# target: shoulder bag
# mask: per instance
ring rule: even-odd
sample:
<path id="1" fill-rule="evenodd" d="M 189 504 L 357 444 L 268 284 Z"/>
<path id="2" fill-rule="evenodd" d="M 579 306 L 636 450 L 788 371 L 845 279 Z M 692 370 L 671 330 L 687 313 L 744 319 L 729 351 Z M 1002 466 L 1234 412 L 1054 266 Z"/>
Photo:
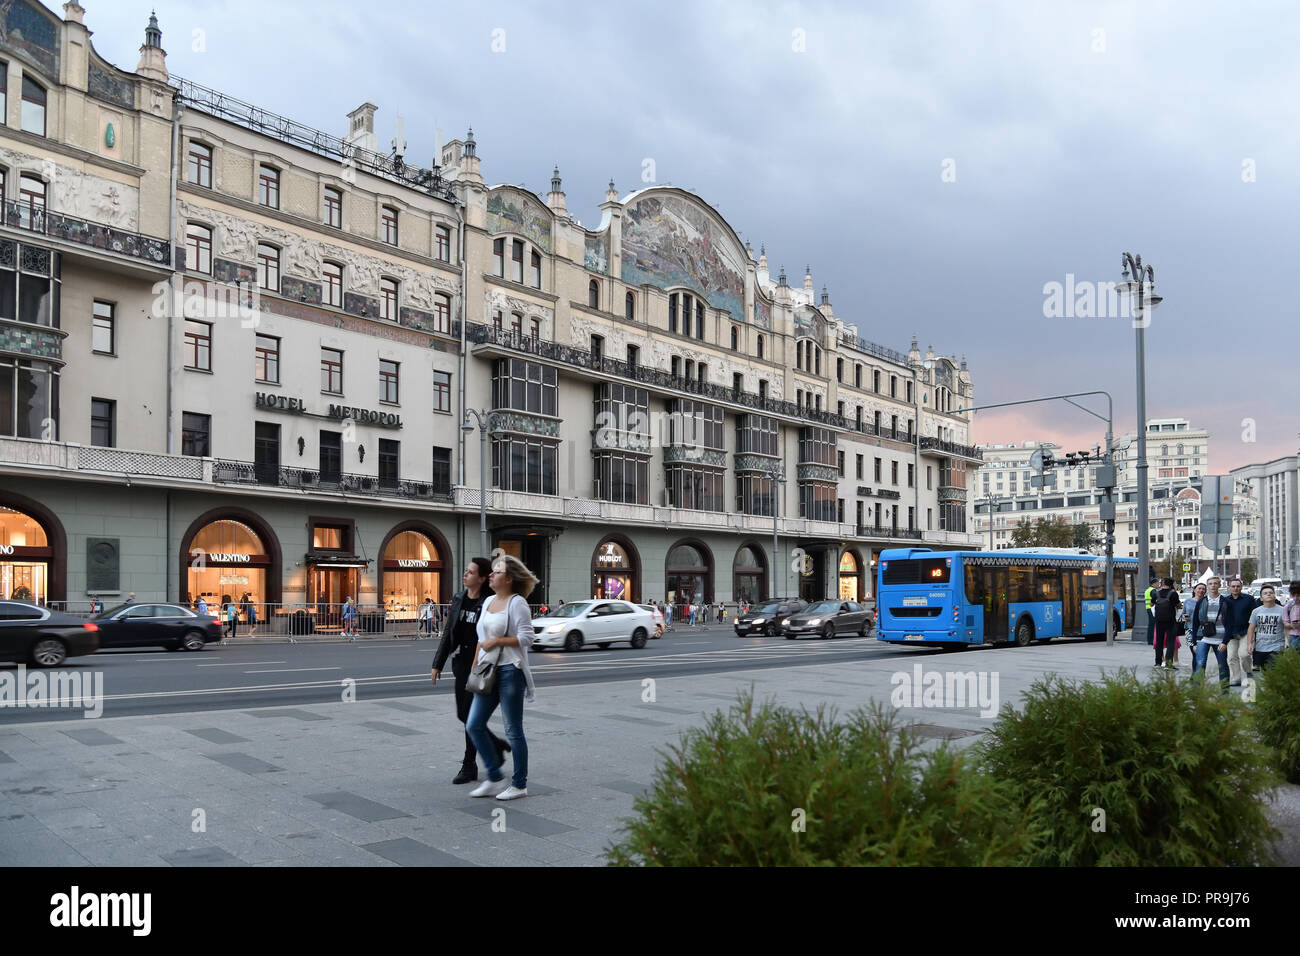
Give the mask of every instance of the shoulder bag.
<path id="1" fill-rule="evenodd" d="M 500 652 L 500 647 L 496 647 L 482 655 L 472 668 L 467 678 L 466 689 L 470 692 L 476 694 L 490 694 L 495 690 L 497 681 Z"/>

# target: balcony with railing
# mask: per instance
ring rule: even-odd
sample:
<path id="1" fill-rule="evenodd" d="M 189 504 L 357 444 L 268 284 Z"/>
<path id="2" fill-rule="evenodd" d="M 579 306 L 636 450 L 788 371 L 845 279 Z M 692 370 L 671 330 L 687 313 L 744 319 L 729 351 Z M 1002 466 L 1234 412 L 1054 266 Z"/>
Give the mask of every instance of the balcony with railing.
<path id="1" fill-rule="evenodd" d="M 982 462 L 983 458 L 982 451 L 977 447 L 951 442 L 928 436 L 922 436 L 919 441 L 921 451 L 934 451 L 944 454 L 948 454 Z"/>
<path id="2" fill-rule="evenodd" d="M 910 540 L 921 540 L 922 532 L 918 529 L 900 528 L 893 526 L 886 526 L 862 524 L 856 526 L 856 536 L 864 538 L 876 538 Z"/>
<path id="3" fill-rule="evenodd" d="M 44 207 L 28 203 L 9 201 L 4 204 L 5 211 L 4 220 L 6 226 L 42 235 L 52 239 L 73 243 L 142 260 L 164 268 L 171 267 L 171 245 L 167 240 L 131 232 L 113 226 L 77 218 L 48 210 Z"/>
<path id="4" fill-rule="evenodd" d="M 857 336 L 846 330 L 839 333 L 839 340 L 840 344 L 894 363 L 906 367 L 908 358 L 902 353 Z"/>
<path id="5" fill-rule="evenodd" d="M 873 423 L 863 422 L 860 427 L 852 420 L 834 413 L 814 410 L 794 403 L 716 384 L 676 376 L 665 370 L 627 362 L 518 332 L 476 323 L 466 323 L 466 338 L 471 344 L 491 346 L 512 353 L 536 357 L 567 366 L 638 382 L 675 395 L 687 394 L 770 414 L 870 436 L 878 435 Z M 908 441 L 898 429 L 882 429 L 878 436 Z"/>
<path id="6" fill-rule="evenodd" d="M 433 483 L 339 472 L 331 473 L 318 470 L 218 459 L 214 459 L 211 479 L 217 484 L 242 484 L 354 494 L 424 500 L 450 504 L 452 500 L 450 489 L 440 491 Z"/>

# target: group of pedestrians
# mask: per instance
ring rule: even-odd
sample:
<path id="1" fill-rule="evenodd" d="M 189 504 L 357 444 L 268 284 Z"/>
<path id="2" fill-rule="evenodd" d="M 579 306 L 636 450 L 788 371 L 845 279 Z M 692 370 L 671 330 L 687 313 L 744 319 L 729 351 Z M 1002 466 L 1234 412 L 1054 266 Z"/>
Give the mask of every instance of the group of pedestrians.
<path id="1" fill-rule="evenodd" d="M 703 604 L 691 601 L 679 604 L 660 601 L 654 602 L 665 619 L 665 628 L 672 628 L 674 616 L 678 617 L 683 625 L 692 627 L 701 626 L 711 623 L 726 623 L 730 611 L 726 604 L 720 603 Z"/>
<path id="2" fill-rule="evenodd" d="M 258 623 L 257 609 L 249 592 L 245 592 L 238 603 L 228 597 L 217 614 L 213 615 L 204 597 L 201 595 L 192 602 L 192 609 L 199 614 L 216 617 L 224 622 L 223 639 L 236 637 L 241 616 L 250 629 L 249 636 L 256 636 Z"/>
<path id="3" fill-rule="evenodd" d="M 1223 693 L 1250 680 L 1255 670 L 1267 668 L 1275 655 L 1287 648 L 1300 649 L 1300 581 L 1290 584 L 1287 604 L 1280 603 L 1273 585 L 1263 585 L 1258 599 L 1244 591 L 1241 578 L 1231 579 L 1227 594 L 1221 592 L 1221 578 L 1213 577 L 1204 584 L 1197 584 L 1187 604 L 1182 603 L 1171 579 L 1165 578 L 1151 597 L 1155 666 L 1175 667 L 1179 624 L 1194 651 L 1193 680 L 1203 680 L 1210 653 L 1214 654 L 1218 663 L 1219 681 Z"/>

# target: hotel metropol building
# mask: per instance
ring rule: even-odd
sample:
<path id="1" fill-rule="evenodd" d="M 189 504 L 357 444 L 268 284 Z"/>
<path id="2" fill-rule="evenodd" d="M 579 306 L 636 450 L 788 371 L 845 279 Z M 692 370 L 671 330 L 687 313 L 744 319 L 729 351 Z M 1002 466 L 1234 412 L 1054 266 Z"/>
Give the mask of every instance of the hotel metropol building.
<path id="1" fill-rule="evenodd" d="M 701 601 L 754 600 L 779 593 L 872 599 L 875 557 L 885 546 L 978 547 L 966 528 L 966 471 L 981 460 L 968 435 L 972 385 L 964 360 L 876 346 L 834 313 L 826 290 L 776 277 L 707 201 L 680 189 L 651 185 L 622 196 L 610 182 L 595 230 L 569 217 L 558 170 L 545 199 L 519 186 L 487 186 L 472 131 L 426 168 L 379 149 L 372 103 L 353 109 L 339 138 L 168 73 L 160 28 L 151 17 L 134 73 L 97 56 L 77 2 L 56 14 L 33 0 L 14 0 L 0 31 L 0 190 L 0 594 L 51 602 L 225 599 L 314 607 L 348 598 L 405 619 L 426 596 L 449 601 L 466 558 L 478 552 L 481 502 L 490 545 L 520 556 L 541 578 L 535 602 L 598 596 Z M 774 507 L 780 552 L 772 554 Z"/>

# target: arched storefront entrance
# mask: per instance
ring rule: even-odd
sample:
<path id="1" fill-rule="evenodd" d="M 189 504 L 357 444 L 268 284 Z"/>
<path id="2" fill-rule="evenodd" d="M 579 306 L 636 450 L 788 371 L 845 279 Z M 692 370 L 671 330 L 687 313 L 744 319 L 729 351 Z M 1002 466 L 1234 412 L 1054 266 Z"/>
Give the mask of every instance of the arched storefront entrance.
<path id="1" fill-rule="evenodd" d="M 754 544 L 747 544 L 738 549 L 733 564 L 733 600 L 739 603 L 754 604 L 768 599 L 766 556 L 761 548 Z"/>
<path id="2" fill-rule="evenodd" d="M 708 547 L 698 540 L 691 539 L 679 542 L 669 549 L 665 564 L 666 598 L 669 602 L 678 604 L 690 602 L 709 603 L 713 601 L 713 559 Z"/>
<path id="3" fill-rule="evenodd" d="M 280 604 L 281 598 L 281 562 L 279 545 L 273 533 L 257 516 L 241 510 L 219 509 L 201 516 L 192 523 L 182 538 L 180 584 L 181 602 L 193 602 L 201 596 L 212 610 L 229 601 L 243 603 L 246 594 L 248 602 L 258 606 L 259 618 L 266 619 L 268 605 Z"/>
<path id="4" fill-rule="evenodd" d="M 592 585 L 592 597 L 627 600 L 635 603 L 641 601 L 640 570 L 639 555 L 631 542 L 620 536 L 611 536 L 602 541 L 593 552 L 591 565 Z"/>
<path id="5" fill-rule="evenodd" d="M 866 582 L 861 557 L 855 549 L 847 549 L 840 555 L 838 594 L 840 600 L 859 602 L 867 599 L 869 588 Z"/>
<path id="6" fill-rule="evenodd" d="M 25 601 L 42 605 L 66 599 L 64 568 L 66 561 L 65 537 L 61 524 L 46 508 L 20 496 L 5 495 L 0 502 L 0 599 Z"/>
<path id="7" fill-rule="evenodd" d="M 387 619 L 391 621 L 410 621 L 418 619 L 418 608 L 427 597 L 441 604 L 449 603 L 451 595 L 451 585 L 443 557 L 451 552 L 441 534 L 431 526 L 418 522 L 406 522 L 393 529 L 382 543 L 379 588 Z"/>

